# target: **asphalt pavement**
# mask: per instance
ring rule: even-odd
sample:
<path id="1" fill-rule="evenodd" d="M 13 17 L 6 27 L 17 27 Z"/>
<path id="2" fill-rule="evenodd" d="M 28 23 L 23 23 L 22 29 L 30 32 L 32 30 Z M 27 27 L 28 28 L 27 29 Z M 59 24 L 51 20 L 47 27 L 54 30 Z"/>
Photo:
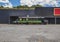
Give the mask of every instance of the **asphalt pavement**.
<path id="1" fill-rule="evenodd" d="M 6 24 L 0 24 L 0 42 L 60 42 L 60 25 L 20 25 Z"/>

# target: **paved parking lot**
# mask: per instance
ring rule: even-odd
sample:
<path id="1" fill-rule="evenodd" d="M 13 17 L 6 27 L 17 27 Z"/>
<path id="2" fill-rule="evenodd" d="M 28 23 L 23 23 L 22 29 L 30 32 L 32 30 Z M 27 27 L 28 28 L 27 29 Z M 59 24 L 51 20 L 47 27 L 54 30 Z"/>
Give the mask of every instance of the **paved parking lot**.
<path id="1" fill-rule="evenodd" d="M 60 25 L 16 25 L 10 24 L 12 25 L 6 24 L 0 24 L 0 42 L 60 42 Z"/>

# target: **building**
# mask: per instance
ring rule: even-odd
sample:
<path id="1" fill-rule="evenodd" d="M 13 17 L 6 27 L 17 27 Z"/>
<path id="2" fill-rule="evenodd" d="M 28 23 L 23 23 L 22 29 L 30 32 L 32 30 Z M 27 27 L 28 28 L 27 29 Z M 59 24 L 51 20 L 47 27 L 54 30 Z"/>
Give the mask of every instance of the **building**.
<path id="1" fill-rule="evenodd" d="M 44 17 L 44 20 L 47 20 L 47 23 L 50 24 L 60 24 L 60 7 L 37 7 L 35 10 L 35 14 L 38 16 Z"/>
<path id="2" fill-rule="evenodd" d="M 42 19 L 48 23 L 49 24 L 60 24 L 60 16 L 55 14 L 54 12 L 56 11 L 53 9 L 58 8 L 59 11 L 60 9 L 60 8 L 56 7 L 37 7 L 34 9 L 0 9 L 0 23 L 4 24 L 8 24 L 12 23 L 12 21 L 16 20 L 18 18 L 28 18 L 26 17 L 31 18 L 37 19 L 36 18 Z"/>
<path id="3" fill-rule="evenodd" d="M 28 14 L 30 17 L 36 16 L 33 14 L 35 14 L 34 11 L 36 10 L 32 9 L 28 10 L 29 9 L 0 9 L 0 23 L 6 24 L 4 23 L 9 24 L 13 21 L 20 17 L 22 18 L 23 17 L 27 17 Z"/>

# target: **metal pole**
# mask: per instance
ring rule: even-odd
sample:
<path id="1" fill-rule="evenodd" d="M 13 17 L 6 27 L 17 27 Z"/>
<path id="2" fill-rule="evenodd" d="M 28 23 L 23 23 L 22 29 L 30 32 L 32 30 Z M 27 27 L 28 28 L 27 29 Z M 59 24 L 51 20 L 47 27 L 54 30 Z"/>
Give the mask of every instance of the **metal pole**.
<path id="1" fill-rule="evenodd" d="M 10 15 L 9 17 L 9 25 L 10 23 Z"/>
<path id="2" fill-rule="evenodd" d="M 8 23 L 10 24 L 11 19 L 10 21 L 10 15 L 9 18 Z"/>
<path id="3" fill-rule="evenodd" d="M 56 23 L 56 16 L 55 18 L 55 25 Z"/>

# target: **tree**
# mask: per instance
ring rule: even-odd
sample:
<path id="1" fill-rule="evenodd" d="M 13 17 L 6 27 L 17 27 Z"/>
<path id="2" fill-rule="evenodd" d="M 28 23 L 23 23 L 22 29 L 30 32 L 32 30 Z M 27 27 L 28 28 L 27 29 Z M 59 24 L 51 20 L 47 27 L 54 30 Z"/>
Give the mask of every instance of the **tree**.
<path id="1" fill-rule="evenodd" d="M 41 5 L 37 4 L 36 7 L 44 7 Z"/>
<path id="2" fill-rule="evenodd" d="M 30 6 L 35 8 L 36 7 L 44 7 L 42 5 L 36 4 L 38 5 L 34 5 Z"/>
<path id="3" fill-rule="evenodd" d="M 3 6 L 0 6 L 0 8 L 3 8 Z"/>
<path id="4" fill-rule="evenodd" d="M 31 8 L 40 7 L 44 7 L 42 5 L 36 4 L 38 5 L 33 5 L 30 7 L 29 7 L 26 5 L 21 6 L 21 5 L 14 7 L 15 8 Z"/>

